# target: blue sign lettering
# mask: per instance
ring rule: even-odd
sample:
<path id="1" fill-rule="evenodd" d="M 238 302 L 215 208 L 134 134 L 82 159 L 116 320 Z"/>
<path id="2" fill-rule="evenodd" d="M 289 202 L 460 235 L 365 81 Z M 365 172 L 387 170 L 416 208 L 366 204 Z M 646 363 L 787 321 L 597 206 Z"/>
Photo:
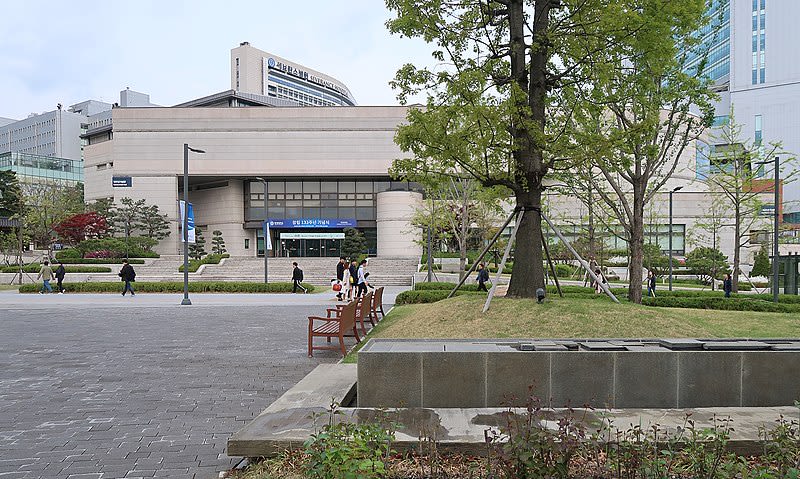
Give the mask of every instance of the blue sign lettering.
<path id="1" fill-rule="evenodd" d="M 323 229 L 334 228 L 356 227 L 357 223 L 355 219 L 330 219 L 308 218 L 300 218 L 296 219 L 269 219 L 269 228 L 287 228 L 291 229 L 298 228 L 321 228 Z"/>

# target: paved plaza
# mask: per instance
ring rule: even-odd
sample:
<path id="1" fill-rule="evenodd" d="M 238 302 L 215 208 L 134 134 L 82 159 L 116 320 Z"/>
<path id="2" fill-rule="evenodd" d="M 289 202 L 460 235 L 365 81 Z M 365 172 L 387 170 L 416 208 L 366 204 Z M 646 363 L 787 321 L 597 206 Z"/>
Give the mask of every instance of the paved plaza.
<path id="1" fill-rule="evenodd" d="M 139 294 L 135 298 L 97 294 L 32 296 L 0 291 L 0 479 L 21 478 L 214 477 L 240 460 L 225 455 L 226 439 L 320 363 L 338 361 L 339 356 L 331 352 L 316 352 L 313 360 L 306 356 L 307 315 L 322 313 L 325 306 L 333 304 L 329 294 L 295 295 L 192 295 L 193 306 L 179 306 L 180 295 Z M 387 291 L 387 305 L 398 291 Z"/>

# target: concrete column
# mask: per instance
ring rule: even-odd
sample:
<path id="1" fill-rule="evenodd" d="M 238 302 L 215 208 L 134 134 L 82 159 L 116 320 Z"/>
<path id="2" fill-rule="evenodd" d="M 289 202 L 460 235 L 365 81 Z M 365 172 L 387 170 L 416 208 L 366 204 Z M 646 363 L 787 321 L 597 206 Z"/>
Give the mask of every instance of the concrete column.
<path id="1" fill-rule="evenodd" d="M 413 226 L 411 222 L 417 208 L 422 204 L 422 194 L 416 192 L 402 191 L 386 191 L 377 194 L 377 248 L 378 256 L 391 257 L 419 257 L 422 252 L 422 246 L 416 242 L 420 239 L 421 230 Z"/>

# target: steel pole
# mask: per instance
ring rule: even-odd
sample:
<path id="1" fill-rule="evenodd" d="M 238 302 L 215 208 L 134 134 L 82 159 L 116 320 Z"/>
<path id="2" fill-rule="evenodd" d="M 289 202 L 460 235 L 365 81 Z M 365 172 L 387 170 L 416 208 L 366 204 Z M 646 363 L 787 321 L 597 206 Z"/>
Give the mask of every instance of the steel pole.
<path id="1" fill-rule="evenodd" d="M 779 233 L 779 217 L 780 205 L 779 188 L 780 182 L 779 157 L 775 156 L 774 191 L 774 227 L 773 250 L 773 301 L 778 304 L 779 298 L 779 247 L 778 243 Z"/>
<path id="2" fill-rule="evenodd" d="M 262 178 L 260 182 L 264 184 L 264 284 L 269 284 L 269 263 L 267 260 L 269 252 L 267 248 L 267 236 L 269 233 L 269 220 L 267 211 L 267 180 Z"/>
<path id="3" fill-rule="evenodd" d="M 674 191 L 669 191 L 669 237 L 668 241 L 669 255 L 669 271 L 668 280 L 669 284 L 668 288 L 671 292 L 673 288 L 672 282 L 673 272 L 673 195 Z"/>
<path id="4" fill-rule="evenodd" d="M 184 259 L 183 263 L 184 289 L 184 296 L 181 305 L 192 305 L 191 300 L 189 299 L 188 276 L 188 191 L 188 161 L 189 145 L 184 142 L 184 161 L 183 184 L 183 197 L 184 201 L 183 208 L 183 222 L 182 230 L 183 236 L 183 253 Z"/>

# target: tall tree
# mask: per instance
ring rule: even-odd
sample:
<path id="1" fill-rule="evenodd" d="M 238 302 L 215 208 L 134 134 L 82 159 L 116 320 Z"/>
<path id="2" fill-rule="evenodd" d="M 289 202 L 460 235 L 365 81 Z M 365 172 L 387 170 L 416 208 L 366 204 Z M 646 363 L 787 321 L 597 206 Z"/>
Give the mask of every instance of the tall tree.
<path id="1" fill-rule="evenodd" d="M 674 173 L 686 148 L 700 136 L 713 117 L 712 101 L 714 94 L 708 89 L 708 79 L 686 71 L 687 60 L 696 53 L 697 39 L 693 34 L 704 21 L 705 0 L 688 0 L 677 2 L 667 2 L 660 0 L 643 0 L 626 15 L 639 28 L 635 35 L 629 36 L 619 48 L 607 51 L 606 61 L 599 64 L 596 74 L 608 81 L 593 84 L 590 94 L 593 101 L 581 103 L 575 114 L 582 130 L 577 139 L 590 163 L 583 168 L 591 167 L 600 174 L 594 176 L 598 194 L 625 230 L 630 249 L 628 299 L 633 302 L 641 303 L 642 289 L 645 208 Z M 698 108 L 702 116 L 693 113 L 693 108 Z"/>
<path id="2" fill-rule="evenodd" d="M 87 213 L 80 213 L 65 219 L 54 226 L 54 230 L 63 241 L 71 245 L 75 245 L 88 238 L 101 238 L 109 228 L 105 218 L 95 212 L 89 212 Z"/>
<path id="3" fill-rule="evenodd" d="M 54 226 L 69 217 L 84 212 L 83 189 L 81 184 L 69 186 L 56 183 L 26 183 L 21 185 L 25 196 L 25 215 L 23 219 L 23 227 L 26 233 L 37 247 L 45 248 L 49 250 L 56 235 Z"/>
<path id="4" fill-rule="evenodd" d="M 573 111 L 581 100 L 586 83 L 606 81 L 607 76 L 596 76 L 598 64 L 642 26 L 634 0 L 496 0 L 461 2 L 442 2 L 438 0 L 386 0 L 387 7 L 396 16 L 386 23 L 391 33 L 421 38 L 435 46 L 432 55 L 439 63 L 436 69 L 404 65 L 391 84 L 400 91 L 398 98 L 404 104 L 411 96 L 424 92 L 428 96 L 425 108 L 410 108 L 407 124 L 398 129 L 396 143 L 412 157 L 395 162 L 395 172 L 425 175 L 450 175 L 453 171 L 466 173 L 486 187 L 504 186 L 513 193 L 517 208 L 525 211 L 518 231 L 513 272 L 507 295 L 533 297 L 537 288 L 544 287 L 540 208 L 545 177 L 574 149 L 569 142 Z"/>
<path id="5" fill-rule="evenodd" d="M 125 240 L 126 254 L 126 259 L 129 253 L 129 239 L 135 230 L 142 228 L 143 218 L 146 205 L 145 199 L 136 200 L 126 197 L 120 199 L 120 204 L 114 207 L 113 213 L 115 224 L 115 230 L 123 232 Z"/>
<path id="6" fill-rule="evenodd" d="M 760 216 L 766 195 L 770 202 L 775 181 L 763 176 L 764 168 L 760 163 L 770 162 L 777 155 L 783 156 L 784 184 L 795 179 L 797 169 L 792 167 L 785 168 L 794 162 L 794 157 L 787 158 L 780 142 L 774 142 L 764 145 L 760 139 L 753 141 L 744 139 L 741 134 L 742 128 L 735 120 L 734 110 L 731 108 L 727 122 L 720 126 L 712 137 L 714 145 L 706 152 L 709 161 L 705 168 L 697 172 L 699 177 L 707 183 L 711 192 L 715 194 L 715 202 L 727 211 L 726 216 L 733 220 L 734 234 L 734 249 L 732 275 L 732 292 L 738 292 L 739 277 L 742 258 L 742 248 L 749 246 L 751 229 L 755 227 L 769 228 L 769 218 Z"/>
<path id="7" fill-rule="evenodd" d="M 102 238 L 113 236 L 114 230 L 114 224 L 116 223 L 113 198 L 100 198 L 91 203 L 87 204 L 86 210 L 89 211 L 96 212 L 105 219 L 108 226 L 108 228 L 105 233 L 100 236 Z"/>
<path id="8" fill-rule="evenodd" d="M 145 205 L 142 209 L 142 214 L 139 223 L 139 228 L 144 235 L 155 240 L 161 241 L 170 235 L 170 223 L 166 214 L 162 214 L 158 206 L 154 204 L 152 205 Z"/>
<path id="9" fill-rule="evenodd" d="M 341 249 L 341 255 L 353 260 L 357 260 L 360 255 L 365 253 L 367 249 L 367 244 L 364 235 L 358 230 L 354 228 L 344 228 L 345 237 L 342 242 Z"/>
<path id="10" fill-rule="evenodd" d="M 214 230 L 212 233 L 212 253 L 221 255 L 226 253 L 225 241 L 222 235 L 222 231 L 218 230 Z"/>

